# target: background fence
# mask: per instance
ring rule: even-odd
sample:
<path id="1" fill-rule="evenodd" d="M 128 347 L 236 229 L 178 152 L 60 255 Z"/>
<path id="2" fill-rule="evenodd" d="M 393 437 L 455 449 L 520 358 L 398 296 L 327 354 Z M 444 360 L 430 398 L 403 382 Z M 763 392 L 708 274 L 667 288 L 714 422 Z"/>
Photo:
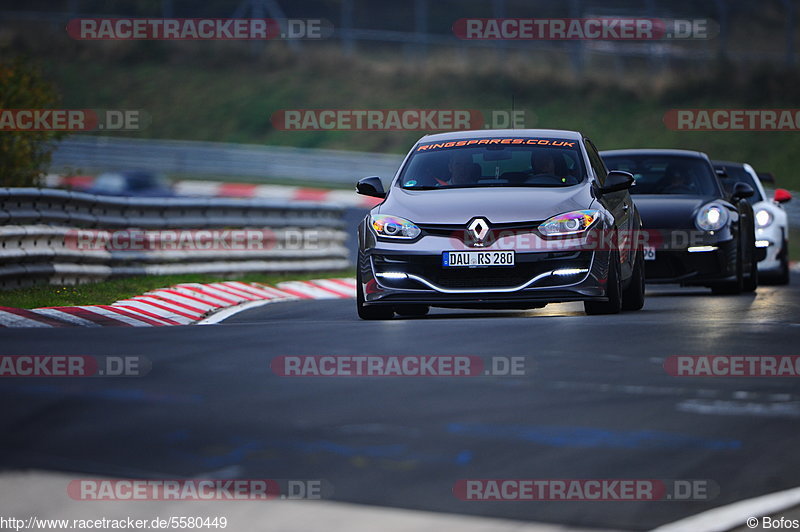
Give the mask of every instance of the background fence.
<path id="1" fill-rule="evenodd" d="M 176 176 L 187 176 L 247 181 L 257 183 L 269 178 L 288 178 L 311 182 L 315 181 L 352 187 L 360 177 L 379 175 L 387 186 L 402 162 L 402 156 L 374 153 L 205 142 L 132 139 L 120 139 L 93 136 L 77 137 L 73 136 L 59 144 L 53 156 L 51 171 L 57 173 L 69 170 L 93 173 L 136 168 L 141 168 Z M 785 205 L 792 227 L 800 227 L 800 196 L 795 194 L 795 200 Z M 353 204 L 353 201 L 340 201 L 344 204 Z"/>
<path id="2" fill-rule="evenodd" d="M 150 170 L 175 176 L 214 177 L 256 182 L 268 177 L 335 183 L 354 187 L 357 179 L 377 174 L 389 182 L 401 164 L 402 156 L 387 154 L 240 144 L 190 141 L 127 139 L 91 136 L 73 136 L 58 144 L 52 158 L 51 172 L 63 172 L 94 173 L 134 168 Z"/>
<path id="3" fill-rule="evenodd" d="M 95 281 L 117 276 L 196 273 L 235 274 L 254 272 L 318 271 L 349 268 L 342 209 L 334 206 L 310 203 L 294 204 L 257 199 L 193 198 L 114 198 L 61 190 L 25 188 L 0 188 L 0 288 L 12 288 L 43 282 L 66 284 Z M 235 229 L 243 229 L 238 234 L 260 237 L 245 244 L 231 234 Z M 135 240 L 147 231 L 156 237 L 154 246 Z M 198 246 L 201 236 L 209 243 L 210 235 L 217 236 L 210 247 Z M 122 234 L 121 244 L 112 239 Z"/>

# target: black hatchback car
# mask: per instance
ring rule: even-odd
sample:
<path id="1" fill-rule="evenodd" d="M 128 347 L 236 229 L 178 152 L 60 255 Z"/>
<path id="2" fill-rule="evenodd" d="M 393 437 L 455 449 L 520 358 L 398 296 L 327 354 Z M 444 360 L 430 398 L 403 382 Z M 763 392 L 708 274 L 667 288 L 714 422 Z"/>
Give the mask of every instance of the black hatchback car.
<path id="1" fill-rule="evenodd" d="M 757 264 L 761 253 L 756 249 L 753 210 L 746 199 L 755 193 L 751 186 L 738 182 L 729 193 L 724 190 L 708 156 L 701 152 L 681 150 L 632 149 L 600 152 L 608 168 L 632 173 L 637 184 L 630 191 L 640 212 L 647 237 L 645 244 L 645 267 L 647 283 L 678 283 L 684 286 L 709 286 L 714 293 L 731 294 L 755 290 L 758 284 Z"/>
<path id="2" fill-rule="evenodd" d="M 385 199 L 366 216 L 358 229 L 359 253 L 357 293 L 358 315 L 364 319 L 388 319 L 395 313 L 406 316 L 427 314 L 430 306 L 458 308 L 538 308 L 552 302 L 583 301 L 587 314 L 616 313 L 622 309 L 639 310 L 644 304 L 643 254 L 637 238 L 642 223 L 628 192 L 634 178 L 626 172 L 608 172 L 592 142 L 578 132 L 557 130 L 487 130 L 427 135 L 413 145 L 387 191 L 378 177 L 363 178 L 356 187 L 360 193 Z"/>

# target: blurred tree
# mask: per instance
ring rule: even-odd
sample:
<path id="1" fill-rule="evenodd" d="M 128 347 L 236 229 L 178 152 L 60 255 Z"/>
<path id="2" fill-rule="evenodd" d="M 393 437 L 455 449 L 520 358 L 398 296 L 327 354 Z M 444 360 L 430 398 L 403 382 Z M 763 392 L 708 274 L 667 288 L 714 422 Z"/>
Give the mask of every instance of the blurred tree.
<path id="1" fill-rule="evenodd" d="M 35 186 L 50 160 L 54 142 L 62 137 L 65 133 L 49 131 L 0 131 L 0 186 Z M 59 102 L 59 96 L 54 86 L 43 78 L 39 69 L 33 62 L 23 57 L 0 53 L 0 112 L 9 109 L 29 109 L 52 108 Z"/>

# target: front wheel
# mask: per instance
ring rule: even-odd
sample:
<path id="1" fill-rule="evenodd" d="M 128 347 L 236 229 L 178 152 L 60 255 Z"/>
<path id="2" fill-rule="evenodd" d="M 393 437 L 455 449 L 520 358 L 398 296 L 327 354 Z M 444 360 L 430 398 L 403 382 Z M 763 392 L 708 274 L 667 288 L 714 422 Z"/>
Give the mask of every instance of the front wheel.
<path id="1" fill-rule="evenodd" d="M 629 286 L 624 291 L 622 295 L 622 309 L 630 311 L 639 310 L 643 308 L 645 299 L 645 280 L 643 252 L 640 250 L 637 256 Z"/>
<path id="2" fill-rule="evenodd" d="M 405 317 L 419 317 L 427 315 L 429 311 L 430 307 L 426 305 L 416 304 L 410 304 L 406 305 L 399 305 L 394 308 L 394 312 L 400 316 Z"/>
<path id="3" fill-rule="evenodd" d="M 712 294 L 717 295 L 736 295 L 741 293 L 744 287 L 743 268 L 742 249 L 737 246 L 735 264 L 736 276 L 734 280 L 720 283 L 712 286 Z"/>
<path id="4" fill-rule="evenodd" d="M 620 312 L 622 308 L 622 294 L 620 274 L 620 266 L 616 254 L 612 253 L 609 258 L 609 270 L 607 278 L 607 293 L 608 301 L 584 301 L 584 308 L 587 315 L 615 314 Z"/>
<path id="5" fill-rule="evenodd" d="M 743 292 L 753 292 L 757 289 L 759 282 L 758 262 L 755 257 L 756 251 L 754 247 L 751 253 L 751 265 L 749 275 L 744 279 L 743 284 Z"/>
<path id="6" fill-rule="evenodd" d="M 359 272 L 357 279 L 357 295 L 356 300 L 358 317 L 364 320 L 387 320 L 392 318 L 394 313 L 392 307 L 388 306 L 369 306 L 365 305 L 361 277 Z"/>
<path id="7" fill-rule="evenodd" d="M 767 283 L 775 285 L 786 285 L 790 283 L 790 270 L 788 246 L 788 242 L 784 238 L 782 247 L 779 254 L 780 258 L 780 269 L 778 273 L 773 275 L 767 276 L 765 275 Z"/>
<path id="8" fill-rule="evenodd" d="M 784 239 L 783 243 L 781 263 L 781 272 L 777 280 L 777 284 L 782 285 L 786 285 L 790 283 L 790 275 L 789 252 L 789 245 L 788 241 Z"/>

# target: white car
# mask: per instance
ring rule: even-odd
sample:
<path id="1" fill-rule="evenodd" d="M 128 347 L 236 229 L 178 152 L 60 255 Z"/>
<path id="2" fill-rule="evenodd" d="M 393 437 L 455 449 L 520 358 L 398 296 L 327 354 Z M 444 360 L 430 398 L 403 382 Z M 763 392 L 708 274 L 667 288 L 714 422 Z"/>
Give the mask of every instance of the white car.
<path id="1" fill-rule="evenodd" d="M 755 170 L 748 164 L 720 161 L 713 161 L 714 165 L 726 190 L 730 191 L 737 182 L 743 182 L 751 186 L 755 192 L 748 200 L 753 207 L 756 227 L 756 246 L 762 248 L 766 248 L 766 257 L 758 263 L 759 275 L 763 281 L 774 284 L 788 284 L 790 279 L 789 267 L 788 244 L 789 227 L 787 214 L 781 204 L 791 200 L 791 195 L 786 189 L 776 189 L 773 198 L 769 199 Z"/>

